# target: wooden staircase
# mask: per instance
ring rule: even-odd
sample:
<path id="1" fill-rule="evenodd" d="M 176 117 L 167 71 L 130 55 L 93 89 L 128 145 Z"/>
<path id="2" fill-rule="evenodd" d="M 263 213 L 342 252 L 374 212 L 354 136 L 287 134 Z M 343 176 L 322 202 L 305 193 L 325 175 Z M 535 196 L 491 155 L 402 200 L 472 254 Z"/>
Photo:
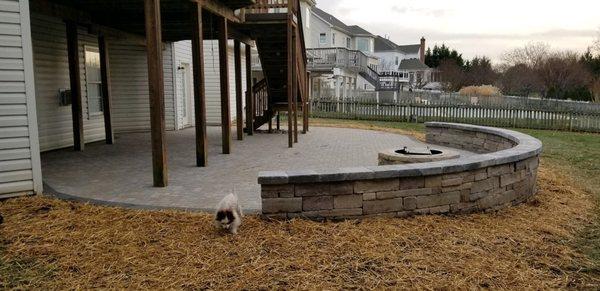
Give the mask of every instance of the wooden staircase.
<path id="1" fill-rule="evenodd" d="M 287 111 L 288 121 L 289 146 L 298 141 L 298 110 L 303 110 L 303 132 L 308 131 L 308 76 L 306 68 L 306 54 L 299 0 L 257 0 L 255 5 L 249 7 L 242 12 L 245 20 L 243 28 L 255 41 L 265 78 L 254 85 L 251 91 L 254 107 L 252 119 L 253 131 L 272 121 L 275 114 Z"/>

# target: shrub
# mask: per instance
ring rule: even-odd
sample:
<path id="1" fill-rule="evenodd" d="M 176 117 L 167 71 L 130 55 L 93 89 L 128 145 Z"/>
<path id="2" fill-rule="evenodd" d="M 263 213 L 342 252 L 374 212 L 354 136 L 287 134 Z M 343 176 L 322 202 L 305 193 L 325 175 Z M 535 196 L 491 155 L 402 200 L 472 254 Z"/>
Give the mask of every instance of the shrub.
<path id="1" fill-rule="evenodd" d="M 464 87 L 460 89 L 459 94 L 463 96 L 477 96 L 484 97 L 497 96 L 501 96 L 502 94 L 499 88 L 489 85 L 483 85 L 481 86 L 470 86 Z"/>

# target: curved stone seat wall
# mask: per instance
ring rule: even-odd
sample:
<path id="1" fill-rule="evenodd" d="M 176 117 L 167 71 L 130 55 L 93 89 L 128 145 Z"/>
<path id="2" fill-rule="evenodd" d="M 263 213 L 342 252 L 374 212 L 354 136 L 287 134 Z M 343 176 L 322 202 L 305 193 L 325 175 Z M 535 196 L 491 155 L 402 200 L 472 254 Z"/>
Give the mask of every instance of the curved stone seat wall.
<path id="1" fill-rule="evenodd" d="M 312 171 L 260 172 L 258 180 L 261 185 L 262 212 L 266 217 L 277 218 L 341 219 L 367 217 L 377 215 L 396 216 L 400 217 L 418 214 L 447 213 L 468 213 L 476 211 L 492 210 L 524 202 L 536 192 L 537 171 L 542 145 L 540 141 L 527 135 L 510 130 L 461 124 L 432 122 L 426 124 L 426 138 L 428 143 L 468 150 L 481 154 L 450 160 L 425 163 L 336 169 L 331 171 Z"/>

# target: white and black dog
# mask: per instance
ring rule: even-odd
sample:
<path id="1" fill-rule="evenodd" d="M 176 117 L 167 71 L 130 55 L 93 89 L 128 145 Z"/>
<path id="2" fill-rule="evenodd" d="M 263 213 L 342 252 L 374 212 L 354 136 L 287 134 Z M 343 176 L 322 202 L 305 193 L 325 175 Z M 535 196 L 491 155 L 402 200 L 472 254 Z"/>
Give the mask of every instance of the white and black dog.
<path id="1" fill-rule="evenodd" d="M 242 222 L 243 215 L 241 206 L 238 200 L 238 197 L 234 194 L 229 194 L 222 199 L 217 206 L 217 209 L 215 215 L 215 227 L 226 230 L 233 234 L 237 234 L 237 231 Z"/>

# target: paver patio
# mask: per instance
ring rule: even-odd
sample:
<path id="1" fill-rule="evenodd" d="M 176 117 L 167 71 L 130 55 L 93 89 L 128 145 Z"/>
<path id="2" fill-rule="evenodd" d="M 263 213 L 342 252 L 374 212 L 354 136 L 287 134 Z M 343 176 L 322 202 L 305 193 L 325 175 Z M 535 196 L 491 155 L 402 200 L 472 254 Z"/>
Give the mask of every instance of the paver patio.
<path id="1" fill-rule="evenodd" d="M 211 210 L 223 196 L 235 189 L 246 212 L 254 212 L 260 209 L 260 189 L 257 179 L 258 172 L 269 170 L 321 170 L 348 167 L 377 165 L 377 153 L 381 150 L 390 148 L 416 145 L 421 143 L 409 137 L 392 133 L 354 129 L 313 127 L 308 135 L 300 135 L 300 142 L 292 149 L 287 148 L 287 135 L 259 133 L 253 136 L 246 136 L 244 141 L 234 141 L 232 155 L 221 155 L 220 127 L 209 127 L 209 166 L 205 168 L 195 167 L 194 128 L 167 133 L 167 140 L 169 175 L 169 186 L 165 188 L 152 188 L 151 150 L 149 133 L 117 134 L 116 145 L 107 145 L 102 142 L 87 145 L 84 152 L 75 152 L 69 149 L 42 153 L 42 169 L 46 190 L 64 195 L 135 207 L 150 208 L 177 208 Z M 461 151 L 464 156 L 470 153 Z"/>

